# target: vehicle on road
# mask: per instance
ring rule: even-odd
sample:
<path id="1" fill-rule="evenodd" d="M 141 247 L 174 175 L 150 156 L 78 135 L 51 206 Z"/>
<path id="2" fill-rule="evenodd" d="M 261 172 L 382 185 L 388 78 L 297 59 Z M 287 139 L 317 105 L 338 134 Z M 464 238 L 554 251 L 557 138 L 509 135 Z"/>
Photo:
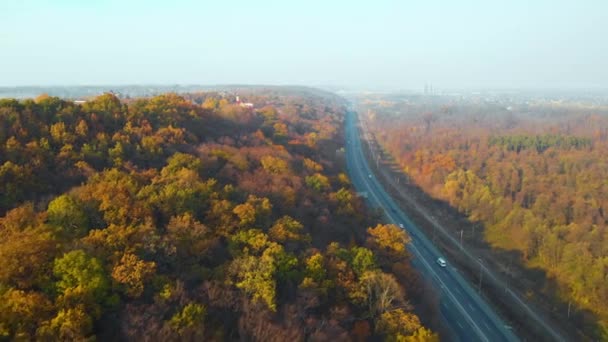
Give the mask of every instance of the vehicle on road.
<path id="1" fill-rule="evenodd" d="M 400 228 L 404 229 L 404 226 L 401 222 L 399 225 Z"/>
<path id="2" fill-rule="evenodd" d="M 447 265 L 447 263 L 444 258 L 440 257 L 437 260 L 437 264 L 441 267 L 446 267 Z"/>
<path id="3" fill-rule="evenodd" d="M 370 173 L 368 176 L 371 180 L 372 176 Z"/>

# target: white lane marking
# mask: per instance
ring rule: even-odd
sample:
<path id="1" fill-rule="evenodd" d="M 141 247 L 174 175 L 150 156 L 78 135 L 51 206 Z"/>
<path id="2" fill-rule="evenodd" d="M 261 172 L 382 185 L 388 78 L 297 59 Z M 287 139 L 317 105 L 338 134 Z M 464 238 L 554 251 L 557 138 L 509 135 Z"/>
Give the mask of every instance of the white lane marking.
<path id="1" fill-rule="evenodd" d="M 473 311 L 476 311 L 474 307 L 469 303 L 468 304 L 469 308 Z"/>
<path id="2" fill-rule="evenodd" d="M 426 265 L 428 270 L 437 278 L 439 283 L 444 287 L 446 292 L 453 302 L 460 310 L 464 315 L 470 323 L 477 331 L 479 336 L 485 341 L 489 341 L 483 332 L 469 314 L 459 302 L 442 280 L 439 278 L 437 274 L 433 268 L 422 256 L 415 245 L 411 244 L 413 250 L 420 260 Z M 375 200 L 375 201 L 380 207 L 384 208 L 384 207 L 377 194 L 373 191 L 374 187 L 370 186 L 367 179 L 363 174 L 360 178 L 369 190 L 368 191 Z M 387 210 L 385 215 L 393 222 L 397 222 Z"/>
<path id="3" fill-rule="evenodd" d="M 461 329 L 465 329 L 464 328 L 460 323 L 459 321 L 456 321 L 456 323 Z"/>

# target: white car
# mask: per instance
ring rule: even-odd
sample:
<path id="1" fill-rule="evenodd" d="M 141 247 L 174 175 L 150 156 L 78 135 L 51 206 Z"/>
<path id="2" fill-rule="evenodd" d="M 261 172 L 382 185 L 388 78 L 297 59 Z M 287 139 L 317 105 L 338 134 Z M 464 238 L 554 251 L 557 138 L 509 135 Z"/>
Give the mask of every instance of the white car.
<path id="1" fill-rule="evenodd" d="M 400 228 L 404 229 L 404 226 L 401 222 L 399 225 Z"/>
<path id="2" fill-rule="evenodd" d="M 447 262 L 441 257 L 439 257 L 436 262 L 437 262 L 437 264 L 441 267 L 445 267 L 447 266 Z"/>
<path id="3" fill-rule="evenodd" d="M 372 176 L 370 173 L 368 176 L 371 180 Z"/>

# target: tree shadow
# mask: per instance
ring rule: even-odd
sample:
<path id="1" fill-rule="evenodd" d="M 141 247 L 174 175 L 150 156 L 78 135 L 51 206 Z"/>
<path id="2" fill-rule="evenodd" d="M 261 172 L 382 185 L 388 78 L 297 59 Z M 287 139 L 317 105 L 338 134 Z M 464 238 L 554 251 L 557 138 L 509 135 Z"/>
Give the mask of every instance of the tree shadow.
<path id="1" fill-rule="evenodd" d="M 542 325 L 538 323 L 509 292 L 513 292 L 543 318 L 547 324 L 567 340 L 590 340 L 599 338 L 598 327 L 599 318 L 594 313 L 560 297 L 559 284 L 542 269 L 526 265 L 523 255 L 520 251 L 497 248 L 484 241 L 485 226 L 481 223 L 472 221 L 465 215 L 445 201 L 431 197 L 421 188 L 411 182 L 391 155 L 382 150 L 373 142 L 369 143 L 362 139 L 363 148 L 370 165 L 387 192 L 392 196 L 408 216 L 449 260 L 481 295 L 497 310 L 508 325 L 513 328 L 522 340 L 535 341 L 550 341 L 555 340 Z M 429 219 L 429 215 L 442 229 L 438 229 Z M 469 256 L 464 253 L 462 249 L 469 251 Z M 494 279 L 487 274 L 491 271 Z M 424 208 L 425 213 L 421 212 L 420 207 Z"/>

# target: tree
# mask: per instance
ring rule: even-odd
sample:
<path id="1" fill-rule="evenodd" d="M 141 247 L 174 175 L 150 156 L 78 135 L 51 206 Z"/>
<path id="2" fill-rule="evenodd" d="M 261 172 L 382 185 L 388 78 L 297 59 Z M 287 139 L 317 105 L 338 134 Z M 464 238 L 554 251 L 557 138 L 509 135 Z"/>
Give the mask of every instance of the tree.
<path id="1" fill-rule="evenodd" d="M 41 223 L 32 203 L 28 202 L 7 212 L 5 216 L 0 219 L 0 237 L 4 238 L 1 240 L 6 240 L 6 236 L 7 234 L 19 232 L 37 226 Z"/>
<path id="2" fill-rule="evenodd" d="M 316 173 L 311 176 L 307 176 L 305 179 L 306 185 L 311 188 L 319 192 L 330 188 L 330 186 L 329 179 L 325 176 L 319 173 Z"/>
<path id="3" fill-rule="evenodd" d="M 93 320 L 89 314 L 85 310 L 82 306 L 75 306 L 77 307 L 60 310 L 56 316 L 49 323 L 43 323 L 37 332 L 38 338 L 44 340 L 80 341 L 88 340 L 92 332 L 93 324 Z"/>
<path id="4" fill-rule="evenodd" d="M 182 310 L 174 314 L 169 321 L 171 326 L 178 334 L 184 338 L 187 336 L 191 339 L 198 339 L 202 338 L 203 328 L 203 322 L 206 315 L 206 309 L 204 305 L 193 303 L 189 303 L 182 308 Z"/>
<path id="5" fill-rule="evenodd" d="M 78 136 L 82 138 L 86 138 L 88 135 L 89 130 L 88 125 L 85 120 L 81 119 L 75 128 L 75 132 Z"/>
<path id="6" fill-rule="evenodd" d="M 366 271 L 360 278 L 360 286 L 362 287 L 365 294 L 365 301 L 368 307 L 370 314 L 374 317 L 381 315 L 387 311 L 393 309 L 396 305 L 394 304 L 403 304 L 404 300 L 403 290 L 397 281 L 394 276 L 378 271 Z"/>
<path id="7" fill-rule="evenodd" d="M 29 289 L 33 287 L 45 287 L 50 273 L 51 263 L 57 250 L 57 242 L 48 228 L 43 226 L 24 229 L 23 231 L 13 231 L 7 234 L 1 231 L 0 248 L 0 283 L 14 286 L 20 289 Z"/>
<path id="8" fill-rule="evenodd" d="M 238 205 L 233 209 L 233 213 L 239 217 L 241 226 L 250 226 L 254 224 L 262 226 L 265 226 L 272 209 L 272 204 L 268 198 L 261 198 L 253 195 L 249 195 L 247 200 L 245 203 Z"/>
<path id="9" fill-rule="evenodd" d="M 278 115 L 277 111 L 274 107 L 270 106 L 265 106 L 259 110 L 259 112 L 264 118 L 265 125 L 266 124 L 273 125 L 278 119 Z"/>
<path id="10" fill-rule="evenodd" d="M 180 216 L 176 216 L 172 217 L 166 227 L 167 233 L 163 238 L 163 246 L 167 255 L 177 257 L 177 265 L 187 264 L 186 265 L 194 264 L 199 260 L 204 257 L 214 241 L 211 237 L 209 229 L 193 217 L 189 212 Z"/>
<path id="11" fill-rule="evenodd" d="M 207 97 L 203 103 L 202 106 L 203 108 L 213 110 L 217 109 L 219 106 L 219 100 L 213 97 Z"/>
<path id="12" fill-rule="evenodd" d="M 73 196 L 69 195 L 61 195 L 49 203 L 47 210 L 48 220 L 49 224 L 59 228 L 69 236 L 81 236 L 87 232 L 90 224 L 88 215 L 84 207 L 83 203 Z"/>
<path id="13" fill-rule="evenodd" d="M 112 278 L 125 287 L 125 293 L 129 296 L 135 298 L 140 297 L 144 289 L 144 283 L 153 277 L 156 270 L 156 264 L 153 262 L 147 262 L 142 260 L 134 254 L 125 253 L 118 264 L 112 269 Z"/>
<path id="14" fill-rule="evenodd" d="M 335 199 L 338 203 L 339 207 L 338 212 L 344 215 L 351 215 L 355 213 L 355 210 L 353 206 L 353 196 L 350 191 L 343 187 L 336 192 L 331 194 L 331 197 Z"/>
<path id="15" fill-rule="evenodd" d="M 368 243 L 372 246 L 374 246 L 381 250 L 386 252 L 393 257 L 397 259 L 405 258 L 408 254 L 406 248 L 406 244 L 410 243 L 411 239 L 403 229 L 401 229 L 394 225 L 390 224 L 387 225 L 379 224 L 374 228 L 368 228 L 367 231 L 370 236 L 368 239 Z"/>
<path id="16" fill-rule="evenodd" d="M 395 309 L 382 314 L 376 324 L 376 331 L 385 335 L 387 341 L 440 341 L 437 335 L 424 328 L 421 324 L 419 319 L 415 314 L 406 312 L 402 309 Z"/>
<path id="17" fill-rule="evenodd" d="M 372 251 L 366 248 L 362 247 L 353 247 L 350 251 L 351 259 L 351 263 L 353 271 L 359 276 L 361 276 L 367 271 L 373 270 L 376 266 L 375 256 Z"/>
<path id="18" fill-rule="evenodd" d="M 260 161 L 263 168 L 268 172 L 272 174 L 282 174 L 288 172 L 288 165 L 286 161 L 280 158 L 275 157 L 268 155 L 262 157 Z"/>
<path id="19" fill-rule="evenodd" d="M 236 286 L 252 296 L 253 301 L 261 301 L 272 311 L 276 311 L 276 304 L 275 300 L 276 292 L 276 281 L 274 278 L 275 267 L 273 258 L 268 255 L 259 258 L 251 255 L 246 255 L 236 259 L 232 262 L 230 267 L 231 273 L 235 275 L 236 279 Z"/>
<path id="20" fill-rule="evenodd" d="M 200 159 L 192 155 L 184 153 L 177 152 L 167 159 L 167 164 L 161 171 L 161 176 L 164 178 L 169 178 L 177 176 L 179 171 L 185 168 L 186 169 L 194 171 L 198 173 L 202 170 L 202 163 Z"/>
<path id="21" fill-rule="evenodd" d="M 324 259 L 323 255 L 320 253 L 316 253 L 306 259 L 305 264 L 306 264 L 305 273 L 304 272 L 305 277 L 303 281 L 304 286 L 315 286 L 320 287 L 327 276 Z"/>
<path id="22" fill-rule="evenodd" d="M 255 222 L 256 214 L 255 208 L 252 204 L 248 203 L 238 204 L 233 210 L 233 213 L 237 215 L 240 221 L 240 226 L 250 226 Z"/>
<path id="23" fill-rule="evenodd" d="M 310 241 L 310 236 L 302 234 L 303 225 L 299 222 L 289 216 L 284 216 L 273 223 L 275 224 L 269 229 L 269 236 L 275 241 L 283 243 L 289 241 Z"/>
<path id="24" fill-rule="evenodd" d="M 58 279 L 55 285 L 58 292 L 67 299 L 71 301 L 73 297 L 76 302 L 93 300 L 94 303 L 104 303 L 107 298 L 109 287 L 109 283 L 108 278 L 102 265 L 97 259 L 88 255 L 82 250 L 75 250 L 65 254 L 54 261 L 53 274 Z M 64 314 L 69 316 L 70 310 Z"/>
<path id="25" fill-rule="evenodd" d="M 27 292 L 10 288 L 0 295 L 0 339 L 25 340 L 33 340 L 35 336 L 37 327 L 45 320 L 49 318 L 51 312 L 52 304 L 48 298 L 42 294 L 37 292 Z"/>
<path id="26" fill-rule="evenodd" d="M 269 246 L 270 242 L 267 235 L 259 229 L 249 229 L 247 230 L 242 230 L 233 235 L 230 239 L 230 243 L 234 245 L 233 249 L 237 250 L 237 254 L 240 254 L 242 246 L 246 246 L 248 250 L 255 252 L 261 252 Z"/>

